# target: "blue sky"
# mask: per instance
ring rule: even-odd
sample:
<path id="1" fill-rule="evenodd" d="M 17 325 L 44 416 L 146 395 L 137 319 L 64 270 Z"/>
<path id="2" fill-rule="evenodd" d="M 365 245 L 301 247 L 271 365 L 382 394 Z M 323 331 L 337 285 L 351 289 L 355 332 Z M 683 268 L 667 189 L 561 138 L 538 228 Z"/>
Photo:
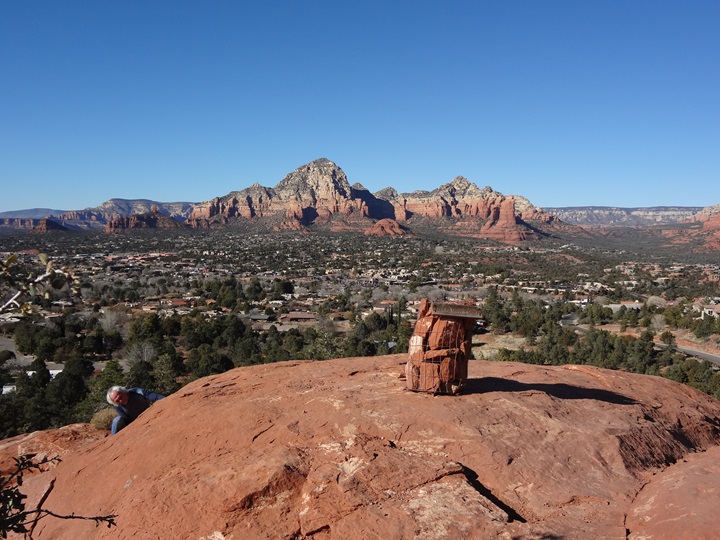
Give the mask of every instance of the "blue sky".
<path id="1" fill-rule="evenodd" d="M 271 1 L 15 1 L 0 1 L 0 211 L 39 207 L 69 210 L 95 206 L 113 197 L 198 202 L 258 183 L 272 187 L 295 168 L 323 156 L 342 166 L 351 183 L 359 182 L 374 192 L 391 185 L 402 192 L 435 188 L 461 174 L 479 186 L 525 196 L 538 206 L 705 206 L 720 203 L 720 1 L 521 1 L 413 2 Z"/>

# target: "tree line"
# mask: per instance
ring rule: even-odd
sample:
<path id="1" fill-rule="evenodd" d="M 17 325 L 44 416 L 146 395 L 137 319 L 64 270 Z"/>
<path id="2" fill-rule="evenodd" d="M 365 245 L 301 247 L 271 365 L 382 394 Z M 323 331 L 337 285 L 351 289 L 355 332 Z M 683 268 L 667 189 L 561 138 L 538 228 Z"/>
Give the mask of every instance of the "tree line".
<path id="1" fill-rule="evenodd" d="M 88 422 L 96 412 L 105 407 L 105 391 L 114 384 L 148 388 L 167 396 L 188 382 L 204 376 L 221 373 L 235 367 L 299 359 L 322 360 L 339 357 L 368 356 L 406 351 L 412 328 L 395 307 L 384 314 L 372 313 L 364 319 L 357 318 L 349 335 L 338 335 L 329 325 L 279 331 L 273 324 L 264 332 L 257 331 L 235 314 L 210 316 L 205 312 L 195 311 L 187 315 L 162 317 L 154 313 L 142 314 L 132 319 L 124 339 L 117 330 L 105 331 L 96 318 L 83 319 L 76 314 L 65 314 L 42 326 L 30 323 L 20 323 L 15 331 L 17 349 L 23 354 L 36 356 L 29 368 L 17 369 L 16 391 L 0 396 L 0 439 L 26 432 L 57 427 L 76 422 Z M 64 363 L 64 369 L 52 379 L 47 365 L 49 361 Z M 104 369 L 97 373 L 93 364 L 99 360 L 104 360 Z M 1 376 L 3 384 L 12 381 L 6 368 Z M 122 365 L 117 358 L 106 359 L 113 355 L 124 359 Z"/>
<path id="2" fill-rule="evenodd" d="M 658 336 L 665 347 L 657 347 L 654 340 L 656 333 L 651 329 L 657 315 L 664 315 L 664 321 L 672 328 L 691 328 L 699 337 L 704 335 L 704 327 L 718 332 L 720 320 L 709 317 L 702 319 L 685 304 L 681 303 L 664 309 L 646 305 L 639 311 L 620 308 L 616 313 L 601 304 L 590 304 L 580 310 L 579 321 L 590 325 L 588 332 L 581 336 L 573 329 L 559 324 L 563 317 L 577 309 L 573 304 L 561 303 L 545 304 L 532 300 L 523 300 L 516 291 L 508 301 L 502 300 L 496 290 L 491 290 L 484 302 L 484 313 L 491 330 L 496 333 L 512 332 L 527 338 L 527 346 L 517 350 L 501 349 L 498 354 L 498 360 L 547 365 L 582 364 L 643 374 L 658 375 L 689 385 L 720 399 L 720 372 L 708 362 L 689 357 L 679 352 L 672 331 L 666 330 Z M 616 321 L 622 326 L 644 328 L 638 337 L 610 332 L 594 326 Z"/>

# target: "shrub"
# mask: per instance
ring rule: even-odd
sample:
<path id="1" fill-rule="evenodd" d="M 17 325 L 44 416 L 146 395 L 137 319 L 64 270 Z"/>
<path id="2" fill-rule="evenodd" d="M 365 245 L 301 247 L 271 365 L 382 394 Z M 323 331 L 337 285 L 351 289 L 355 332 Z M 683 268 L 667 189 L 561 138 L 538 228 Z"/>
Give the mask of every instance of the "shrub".
<path id="1" fill-rule="evenodd" d="M 112 407 L 106 407 L 94 414 L 90 422 L 92 426 L 99 430 L 110 430 L 111 424 L 113 420 L 117 415 L 115 411 Z"/>

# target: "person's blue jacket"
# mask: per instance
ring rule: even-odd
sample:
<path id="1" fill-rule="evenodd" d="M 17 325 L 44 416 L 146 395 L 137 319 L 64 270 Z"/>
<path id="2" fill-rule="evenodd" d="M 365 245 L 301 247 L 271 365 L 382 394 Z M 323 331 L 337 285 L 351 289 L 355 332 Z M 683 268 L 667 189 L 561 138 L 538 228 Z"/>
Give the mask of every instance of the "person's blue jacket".
<path id="1" fill-rule="evenodd" d="M 150 407 L 155 402 L 164 398 L 164 396 L 141 388 L 128 388 L 129 396 L 128 403 L 124 405 L 114 405 L 114 409 L 118 415 L 113 421 L 110 431 L 114 434 L 121 429 L 136 419 L 139 415 Z"/>

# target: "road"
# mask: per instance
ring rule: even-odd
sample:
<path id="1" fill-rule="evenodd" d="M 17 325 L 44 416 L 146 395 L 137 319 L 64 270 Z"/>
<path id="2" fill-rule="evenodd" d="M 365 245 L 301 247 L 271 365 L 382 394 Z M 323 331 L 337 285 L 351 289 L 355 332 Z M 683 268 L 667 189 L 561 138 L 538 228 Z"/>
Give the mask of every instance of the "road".
<path id="1" fill-rule="evenodd" d="M 720 355 L 713 354 L 706 352 L 683 347 L 676 346 L 678 351 L 684 354 L 706 360 L 720 367 Z M 573 324 L 572 328 L 579 333 L 584 334 L 588 332 L 588 328 L 581 327 Z M 660 343 L 655 343 L 655 347 L 662 349 L 667 347 L 667 345 Z"/>
<path id="2" fill-rule="evenodd" d="M 711 354 L 703 351 L 699 351 L 682 347 L 676 347 L 678 351 L 682 353 L 687 355 L 704 359 L 716 365 L 720 366 L 720 355 Z M 663 348 L 668 347 L 664 344 L 657 344 L 656 342 L 656 347 Z"/>

